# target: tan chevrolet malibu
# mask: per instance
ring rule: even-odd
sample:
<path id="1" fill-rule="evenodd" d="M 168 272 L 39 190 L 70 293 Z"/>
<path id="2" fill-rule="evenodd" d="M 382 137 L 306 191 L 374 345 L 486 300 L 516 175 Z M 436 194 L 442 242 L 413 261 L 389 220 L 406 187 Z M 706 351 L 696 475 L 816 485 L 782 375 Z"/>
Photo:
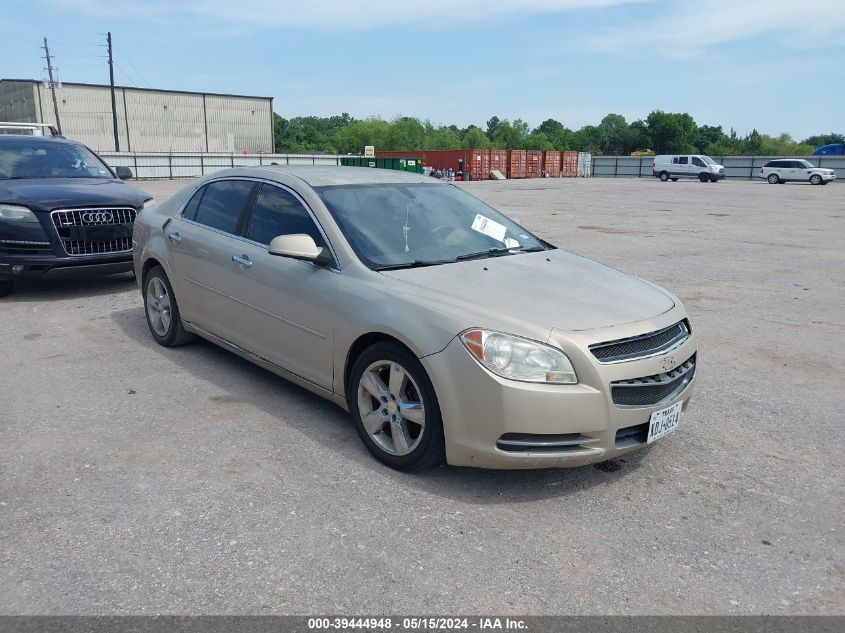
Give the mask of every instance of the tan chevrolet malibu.
<path id="1" fill-rule="evenodd" d="M 163 346 L 183 345 L 199 335 L 349 410 L 365 447 L 381 462 L 396 469 L 413 470 L 441 463 L 489 468 L 536 468 L 576 466 L 613 458 L 651 443 L 677 429 L 692 390 L 696 367 L 696 343 L 685 311 L 677 297 L 655 285 L 551 245 L 481 201 L 454 186 L 406 172 L 351 167 L 270 166 L 219 171 L 190 184 L 158 207 L 145 208 L 136 220 L 133 239 L 134 263 L 151 335 Z"/>

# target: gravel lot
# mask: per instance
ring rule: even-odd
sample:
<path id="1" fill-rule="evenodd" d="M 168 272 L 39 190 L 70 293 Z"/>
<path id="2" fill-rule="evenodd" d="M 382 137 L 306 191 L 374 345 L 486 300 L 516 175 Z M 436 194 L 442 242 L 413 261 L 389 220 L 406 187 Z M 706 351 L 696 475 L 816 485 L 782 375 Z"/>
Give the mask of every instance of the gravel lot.
<path id="1" fill-rule="evenodd" d="M 130 277 L 23 285 L 0 303 L 0 612 L 5 613 L 143 614 L 166 613 L 428 614 L 434 613 L 591 614 L 845 614 L 845 552 L 843 479 L 845 276 L 845 187 L 726 182 L 718 183 L 598 179 L 470 183 L 464 186 L 556 244 L 665 285 L 682 298 L 698 331 L 700 367 L 696 397 L 676 434 L 624 460 L 575 470 L 499 472 L 444 467 L 412 476 L 393 472 L 375 462 L 364 449 L 344 411 L 206 342 L 168 351 L 154 344 L 145 325 L 140 295 Z M 184 183 L 140 183 L 160 198 Z"/>

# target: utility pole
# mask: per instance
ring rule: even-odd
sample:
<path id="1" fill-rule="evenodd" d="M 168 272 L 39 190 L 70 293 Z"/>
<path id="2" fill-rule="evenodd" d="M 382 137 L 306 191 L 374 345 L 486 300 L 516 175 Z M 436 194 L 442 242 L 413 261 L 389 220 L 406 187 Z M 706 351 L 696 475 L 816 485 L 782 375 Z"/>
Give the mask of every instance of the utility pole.
<path id="1" fill-rule="evenodd" d="M 116 104 L 114 80 L 113 58 L 112 49 L 112 41 L 111 34 L 109 31 L 107 34 L 108 58 L 110 81 L 111 101 L 113 125 L 114 137 L 115 151 L 120 152 L 118 126 L 116 108 Z"/>
<path id="2" fill-rule="evenodd" d="M 47 62 L 47 67 L 49 79 L 49 88 L 51 92 L 56 122 L 56 126 L 60 134 L 62 133 L 56 94 L 55 91 L 56 83 L 54 80 L 52 64 L 47 41 L 46 36 L 44 39 L 44 44 L 45 58 Z"/>

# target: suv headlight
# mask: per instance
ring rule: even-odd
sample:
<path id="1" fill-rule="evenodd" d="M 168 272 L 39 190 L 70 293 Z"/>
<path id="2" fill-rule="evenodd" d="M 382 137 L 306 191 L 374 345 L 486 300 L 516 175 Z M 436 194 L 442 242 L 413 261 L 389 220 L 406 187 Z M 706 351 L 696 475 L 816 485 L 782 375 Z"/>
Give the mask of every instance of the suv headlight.
<path id="1" fill-rule="evenodd" d="M 34 223 L 38 224 L 39 222 L 34 213 L 27 207 L 16 205 L 0 204 L 0 220 L 12 221 L 13 222 Z"/>
<path id="2" fill-rule="evenodd" d="M 501 377 L 520 381 L 553 384 L 576 384 L 578 380 L 569 358 L 560 350 L 544 344 L 508 334 L 478 329 L 464 331 L 460 336 L 460 340 L 472 356 L 485 367 Z"/>

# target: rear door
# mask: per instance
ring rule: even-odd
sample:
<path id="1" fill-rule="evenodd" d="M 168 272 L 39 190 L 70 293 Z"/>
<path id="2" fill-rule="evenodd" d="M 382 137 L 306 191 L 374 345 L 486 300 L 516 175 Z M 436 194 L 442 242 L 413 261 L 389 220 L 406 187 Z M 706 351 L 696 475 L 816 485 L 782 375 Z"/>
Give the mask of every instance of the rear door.
<path id="1" fill-rule="evenodd" d="M 245 210 L 258 184 L 254 181 L 234 179 L 212 181 L 196 193 L 180 216 L 171 221 L 165 230 L 167 249 L 173 275 L 171 279 L 183 318 L 224 339 L 233 341 L 238 329 L 233 317 L 233 295 L 237 289 L 237 265 L 232 259 L 233 243 L 238 241 Z"/>
<path id="2" fill-rule="evenodd" d="M 256 195 L 250 212 L 244 222 L 242 240 L 232 244 L 227 254 L 230 260 L 236 256 L 242 263 L 236 267 L 234 293 L 237 303 L 232 317 L 238 322 L 238 345 L 326 389 L 332 389 L 333 373 L 332 351 L 334 322 L 337 317 L 336 297 L 340 274 L 334 267 L 317 265 L 312 262 L 268 254 L 268 245 L 273 238 L 285 234 L 309 234 L 322 248 L 329 249 L 326 238 L 302 199 L 292 190 L 277 184 L 263 183 Z"/>

